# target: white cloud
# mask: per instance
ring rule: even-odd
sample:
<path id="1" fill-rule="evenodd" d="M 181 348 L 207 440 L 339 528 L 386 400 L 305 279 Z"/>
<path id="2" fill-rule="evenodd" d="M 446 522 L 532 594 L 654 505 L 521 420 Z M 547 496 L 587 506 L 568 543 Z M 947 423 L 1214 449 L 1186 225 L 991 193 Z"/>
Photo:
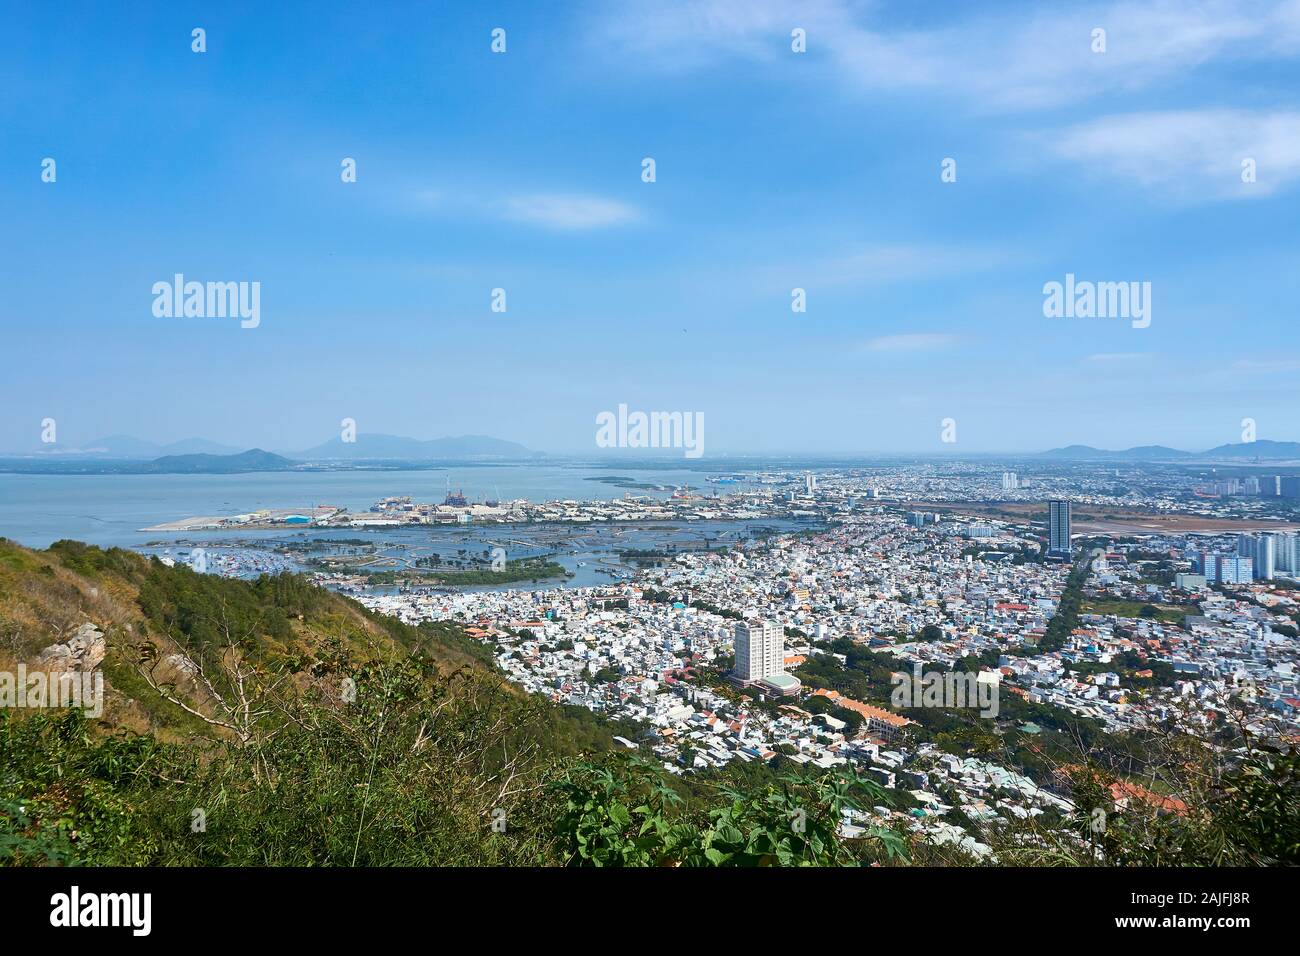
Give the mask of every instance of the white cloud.
<path id="1" fill-rule="evenodd" d="M 626 53 L 634 53 L 641 61 L 660 69 L 693 69 L 715 64 L 723 56 L 768 57 L 773 51 L 773 41 L 788 36 L 793 26 L 791 5 L 760 0 L 654 0 L 647 2 L 627 1 L 607 7 L 606 15 L 595 20 L 591 41 L 620 61 Z M 801 23 L 836 19 L 840 5 L 836 0 L 811 0 L 800 9 Z"/>
<path id="2" fill-rule="evenodd" d="M 1045 139 L 1049 148 L 1060 157 L 1184 198 L 1244 198 L 1265 196 L 1300 176 L 1300 112 L 1263 113 L 1235 110 L 1193 110 L 1108 116 L 1068 128 Z M 1255 160 L 1257 182 L 1242 183 L 1242 162 L 1248 158 Z"/>
<path id="3" fill-rule="evenodd" d="M 504 214 L 507 219 L 562 230 L 585 230 L 620 225 L 635 221 L 640 217 L 635 207 L 617 201 L 593 196 L 565 194 L 536 194 L 511 198 L 505 203 Z"/>
<path id="4" fill-rule="evenodd" d="M 861 89 L 919 89 L 963 97 L 989 109 L 1035 108 L 1073 102 L 1098 94 L 1142 88 L 1162 80 L 1183 78 L 1191 69 L 1216 60 L 1267 60 L 1300 52 L 1300 2 L 1296 0 L 1205 0 L 1196 4 L 1168 0 L 1061 6 L 979 13 L 931 30 L 885 26 L 877 4 L 840 0 L 810 0 L 798 3 L 775 0 L 629 0 L 598 21 L 591 40 L 616 62 L 643 64 L 662 69 L 690 69 L 711 66 L 728 57 L 767 61 L 790 56 L 789 33 L 795 25 L 806 29 L 810 62 L 826 64 L 843 85 Z M 1106 53 L 1093 53 L 1090 33 L 1098 26 L 1108 31 Z"/>
<path id="5" fill-rule="evenodd" d="M 1254 374 L 1290 374 L 1300 371 L 1300 360 L 1283 359 L 1279 360 L 1269 360 L 1239 359 L 1232 364 L 1233 372 L 1246 372 Z"/>
<path id="6" fill-rule="evenodd" d="M 875 338 L 866 343 L 867 350 L 877 352 L 929 351 L 939 349 L 955 344 L 959 340 L 956 335 L 944 333 L 905 333 Z"/>
<path id="7" fill-rule="evenodd" d="M 582 231 L 626 224 L 640 220 L 640 211 L 633 206 L 614 200 L 592 195 L 560 193 L 537 193 L 492 200 L 476 193 L 425 189 L 415 192 L 414 197 L 419 204 L 446 214 L 483 217 L 533 225 L 561 231 Z"/>

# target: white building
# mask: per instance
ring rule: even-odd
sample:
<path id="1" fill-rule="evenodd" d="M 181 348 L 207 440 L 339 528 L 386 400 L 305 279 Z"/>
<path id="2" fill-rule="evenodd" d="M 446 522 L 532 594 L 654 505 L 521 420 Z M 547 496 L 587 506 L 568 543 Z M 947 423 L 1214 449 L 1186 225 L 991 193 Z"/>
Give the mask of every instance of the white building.
<path id="1" fill-rule="evenodd" d="M 732 673 L 732 681 L 745 686 L 758 684 L 764 692 L 789 697 L 797 693 L 801 685 L 799 680 L 784 672 L 784 628 L 772 620 L 748 620 L 736 623 L 734 640 L 735 654 L 735 666 Z"/>
<path id="2" fill-rule="evenodd" d="M 1277 570 L 1293 574 L 1300 573 L 1300 535 L 1293 533 L 1273 534 L 1275 549 L 1275 565 Z"/>
<path id="3" fill-rule="evenodd" d="M 1258 580 L 1269 580 L 1275 576 L 1275 541 L 1273 535 L 1253 535 L 1243 534 L 1238 536 L 1238 556 L 1251 559 L 1253 566 L 1253 577 Z"/>
<path id="4" fill-rule="evenodd" d="M 754 681 L 784 673 L 784 636 L 782 626 L 770 620 L 738 622 L 735 627 L 735 676 L 744 681 Z"/>

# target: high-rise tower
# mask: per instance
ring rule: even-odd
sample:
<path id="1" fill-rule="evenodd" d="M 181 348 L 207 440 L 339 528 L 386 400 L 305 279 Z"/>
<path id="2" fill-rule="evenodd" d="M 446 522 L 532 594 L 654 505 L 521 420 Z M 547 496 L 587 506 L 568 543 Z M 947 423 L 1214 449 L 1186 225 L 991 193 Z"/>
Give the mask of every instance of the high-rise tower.
<path id="1" fill-rule="evenodd" d="M 1066 555 L 1071 554 L 1071 502 L 1064 500 L 1050 500 L 1049 505 L 1049 554 Z"/>

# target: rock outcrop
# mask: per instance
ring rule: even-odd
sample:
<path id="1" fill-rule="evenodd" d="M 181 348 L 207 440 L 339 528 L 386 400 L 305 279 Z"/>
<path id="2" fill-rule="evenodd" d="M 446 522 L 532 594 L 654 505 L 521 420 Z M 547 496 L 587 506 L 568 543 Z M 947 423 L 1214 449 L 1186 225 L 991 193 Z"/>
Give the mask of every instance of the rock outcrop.
<path id="1" fill-rule="evenodd" d="M 56 643 L 42 650 L 38 655 L 38 659 L 42 665 L 69 671 L 92 671 L 101 664 L 106 654 L 107 644 L 105 636 L 94 623 L 86 623 L 81 625 L 66 643 Z"/>

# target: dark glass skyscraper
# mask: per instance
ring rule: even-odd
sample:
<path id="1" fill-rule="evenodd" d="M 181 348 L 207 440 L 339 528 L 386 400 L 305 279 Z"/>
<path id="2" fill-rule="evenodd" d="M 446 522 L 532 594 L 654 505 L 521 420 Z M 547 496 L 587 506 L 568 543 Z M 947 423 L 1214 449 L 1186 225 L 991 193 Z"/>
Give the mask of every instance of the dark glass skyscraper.
<path id="1" fill-rule="evenodd" d="M 1049 521 L 1049 553 L 1067 555 L 1071 553 L 1070 541 L 1071 537 L 1071 505 L 1069 501 L 1063 500 L 1050 500 L 1049 505 L 1050 510 Z"/>

